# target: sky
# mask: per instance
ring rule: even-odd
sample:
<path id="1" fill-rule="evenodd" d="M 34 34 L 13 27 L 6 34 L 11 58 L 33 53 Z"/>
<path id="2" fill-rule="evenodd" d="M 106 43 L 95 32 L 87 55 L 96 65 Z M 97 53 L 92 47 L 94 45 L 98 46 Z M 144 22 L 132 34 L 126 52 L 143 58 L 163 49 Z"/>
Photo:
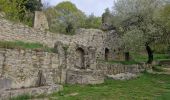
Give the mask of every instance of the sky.
<path id="1" fill-rule="evenodd" d="M 48 2 L 50 4 L 48 5 L 54 6 L 63 1 L 70 1 L 76 5 L 78 9 L 82 10 L 85 14 L 89 15 L 93 13 L 95 16 L 101 16 L 105 9 L 108 8 L 112 9 L 113 3 L 114 0 L 42 0 L 43 4 L 44 2 Z"/>

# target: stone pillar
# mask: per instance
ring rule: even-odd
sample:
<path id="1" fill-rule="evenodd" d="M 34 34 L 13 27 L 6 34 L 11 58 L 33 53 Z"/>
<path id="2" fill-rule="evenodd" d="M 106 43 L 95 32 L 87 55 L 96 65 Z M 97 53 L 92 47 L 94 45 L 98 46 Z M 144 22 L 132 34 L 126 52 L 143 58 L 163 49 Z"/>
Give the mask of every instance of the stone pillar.
<path id="1" fill-rule="evenodd" d="M 41 11 L 35 11 L 34 24 L 34 28 L 37 29 L 45 31 L 45 30 L 49 30 L 48 22 L 46 17 L 44 13 Z"/>

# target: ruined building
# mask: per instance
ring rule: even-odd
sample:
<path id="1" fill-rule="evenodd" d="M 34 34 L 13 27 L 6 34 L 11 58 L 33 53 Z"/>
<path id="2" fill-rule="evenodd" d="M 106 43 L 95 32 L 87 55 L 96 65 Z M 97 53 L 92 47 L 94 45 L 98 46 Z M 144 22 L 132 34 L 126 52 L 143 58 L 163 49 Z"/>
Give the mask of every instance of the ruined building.
<path id="1" fill-rule="evenodd" d="M 136 73 L 140 72 L 143 68 L 138 65 L 131 66 L 131 67 L 119 64 L 113 64 L 105 63 L 102 61 L 107 61 L 115 58 L 115 51 L 119 43 L 116 41 L 117 37 L 116 32 L 113 30 L 108 32 L 104 32 L 100 30 L 94 29 L 80 29 L 76 31 L 75 35 L 69 36 L 61 34 L 57 34 L 49 32 L 45 29 L 48 29 L 48 25 L 47 20 L 44 14 L 39 10 L 35 15 L 34 28 L 29 27 L 20 23 L 11 22 L 7 20 L 0 16 L 0 41 L 14 41 L 18 40 L 20 41 L 36 43 L 40 43 L 49 47 L 54 48 L 55 53 L 41 51 L 37 51 L 24 49 L 12 49 L 0 48 L 0 98 L 3 98 L 11 96 L 15 96 L 19 94 L 28 93 L 35 95 L 44 93 L 47 94 L 56 91 L 61 90 L 62 86 L 57 84 L 71 83 L 69 84 L 96 84 L 103 83 L 105 78 L 108 74 L 112 75 L 127 72 Z"/>

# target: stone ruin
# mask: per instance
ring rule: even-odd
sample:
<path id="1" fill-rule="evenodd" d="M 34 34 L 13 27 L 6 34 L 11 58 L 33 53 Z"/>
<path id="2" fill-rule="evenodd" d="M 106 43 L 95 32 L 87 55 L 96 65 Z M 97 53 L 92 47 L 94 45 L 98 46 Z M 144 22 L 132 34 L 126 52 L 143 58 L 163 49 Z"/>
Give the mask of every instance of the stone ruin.
<path id="1" fill-rule="evenodd" d="M 35 29 L 44 30 L 49 30 L 48 22 L 46 17 L 44 13 L 41 11 L 35 11 L 34 23 L 34 27 Z"/>
<path id="2" fill-rule="evenodd" d="M 3 18 L 0 18 L 0 39 L 4 41 L 14 41 L 18 40 L 28 42 L 37 42 L 46 45 L 55 49 L 55 53 L 50 53 L 48 52 L 29 50 L 0 48 L 0 98 L 4 99 L 8 97 L 14 96 L 26 93 L 35 95 L 40 94 L 48 94 L 62 89 L 62 85 L 58 85 L 67 83 L 72 84 L 99 84 L 104 82 L 104 78 L 109 75 L 114 75 L 122 73 L 138 73 L 144 70 L 146 68 L 141 65 L 136 65 L 130 66 L 119 64 L 111 64 L 103 62 L 104 61 L 112 60 L 116 58 L 116 54 L 115 52 L 119 46 L 118 38 L 117 33 L 113 30 L 106 32 L 100 30 L 94 29 L 80 29 L 76 31 L 75 35 L 69 36 L 53 33 L 46 31 L 48 28 L 47 20 L 41 11 L 35 13 L 35 19 L 34 28 L 29 27 L 21 24 L 10 22 Z"/>

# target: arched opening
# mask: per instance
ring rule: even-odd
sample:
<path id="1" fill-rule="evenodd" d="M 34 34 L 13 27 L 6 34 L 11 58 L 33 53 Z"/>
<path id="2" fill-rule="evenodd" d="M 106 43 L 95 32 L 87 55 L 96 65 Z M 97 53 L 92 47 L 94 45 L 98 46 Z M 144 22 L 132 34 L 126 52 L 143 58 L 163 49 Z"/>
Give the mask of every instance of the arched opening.
<path id="1" fill-rule="evenodd" d="M 108 61 L 109 55 L 109 49 L 107 48 L 105 48 L 105 60 Z"/>
<path id="2" fill-rule="evenodd" d="M 76 48 L 76 67 L 80 69 L 85 69 L 84 61 L 85 61 L 84 57 L 85 53 L 83 49 L 82 48 L 78 48 L 77 50 Z"/>

